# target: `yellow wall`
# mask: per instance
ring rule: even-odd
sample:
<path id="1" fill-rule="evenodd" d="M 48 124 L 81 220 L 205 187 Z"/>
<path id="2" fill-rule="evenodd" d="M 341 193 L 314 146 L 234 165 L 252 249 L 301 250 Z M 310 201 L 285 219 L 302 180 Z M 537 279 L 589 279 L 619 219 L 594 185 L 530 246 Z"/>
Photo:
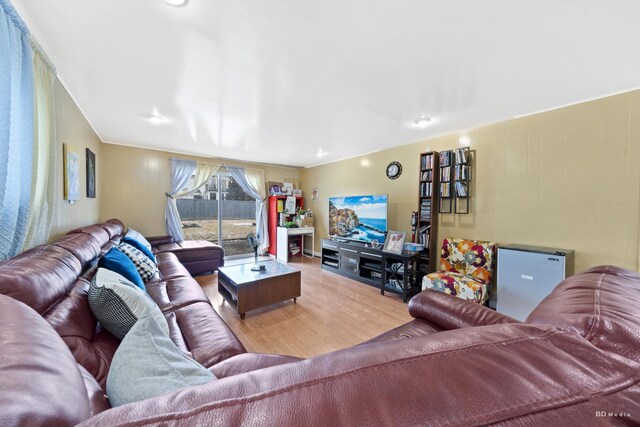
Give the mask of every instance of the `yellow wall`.
<path id="1" fill-rule="evenodd" d="M 81 226 L 98 222 L 100 215 L 100 197 L 102 189 L 100 175 L 102 154 L 100 149 L 103 145 L 82 113 L 61 83 L 56 79 L 54 90 L 56 113 L 57 148 L 56 153 L 56 192 L 50 240 L 54 240 L 74 228 Z M 72 204 L 63 199 L 63 164 L 62 143 L 67 143 L 79 153 L 80 163 L 80 200 Z M 96 198 L 90 199 L 86 198 L 86 168 L 85 151 L 87 147 L 96 154 Z"/>
<path id="2" fill-rule="evenodd" d="M 459 147 L 461 140 L 468 139 L 471 149 L 475 151 L 472 175 L 472 206 L 470 215 L 440 215 L 438 241 L 447 236 L 492 240 L 502 244 L 517 243 L 574 249 L 576 253 L 576 272 L 595 265 L 609 263 L 637 270 L 639 258 L 640 128 L 640 90 L 479 128 L 464 133 L 454 134 L 312 168 L 301 170 L 301 182 L 305 197 L 305 206 L 311 208 L 316 216 L 316 236 L 326 237 L 328 225 L 328 197 L 380 193 L 389 194 L 389 228 L 410 233 L 410 212 L 417 210 L 419 153 L 431 150 L 440 151 Z M 385 166 L 394 159 L 403 164 L 402 176 L 394 181 L 386 179 Z M 309 196 L 314 186 L 319 192 L 318 200 L 313 202 Z M 320 246 L 319 238 L 316 242 L 316 252 Z"/>
<path id="3" fill-rule="evenodd" d="M 135 229 L 148 236 L 166 235 L 164 216 L 166 200 L 165 192 L 170 190 L 170 157 L 189 159 L 215 164 L 224 164 L 265 170 L 267 181 L 282 181 L 286 178 L 298 179 L 300 169 L 258 164 L 250 164 L 232 161 L 198 157 L 176 154 L 160 151 L 109 144 L 102 144 L 103 167 L 102 172 L 103 185 L 101 219 L 119 218 L 128 226 Z"/>

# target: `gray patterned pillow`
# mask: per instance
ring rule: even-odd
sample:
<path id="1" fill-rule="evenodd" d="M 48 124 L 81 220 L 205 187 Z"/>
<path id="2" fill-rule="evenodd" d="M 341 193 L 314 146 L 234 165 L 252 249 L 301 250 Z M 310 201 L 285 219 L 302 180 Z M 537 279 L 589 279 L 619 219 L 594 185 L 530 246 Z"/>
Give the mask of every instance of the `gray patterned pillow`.
<path id="1" fill-rule="evenodd" d="M 99 322 L 105 329 L 118 338 L 123 339 L 139 318 L 148 313 L 157 320 L 163 330 L 168 334 L 168 326 L 163 314 L 153 300 L 141 289 L 120 275 L 110 270 L 103 268 L 99 268 L 89 288 L 88 297 L 90 307 Z"/>
<path id="2" fill-rule="evenodd" d="M 145 314 L 138 321 L 124 339 L 118 348 L 113 358 L 107 378 L 106 389 L 110 403 L 113 407 L 146 399 L 187 387 L 207 383 L 216 379 L 214 375 L 199 363 L 183 354 L 162 329 L 155 319 Z"/>
<path id="3" fill-rule="evenodd" d="M 118 248 L 131 259 L 141 277 L 145 282 L 149 280 L 154 276 L 158 269 L 156 264 L 140 250 L 129 244 L 123 242 L 118 245 Z"/>

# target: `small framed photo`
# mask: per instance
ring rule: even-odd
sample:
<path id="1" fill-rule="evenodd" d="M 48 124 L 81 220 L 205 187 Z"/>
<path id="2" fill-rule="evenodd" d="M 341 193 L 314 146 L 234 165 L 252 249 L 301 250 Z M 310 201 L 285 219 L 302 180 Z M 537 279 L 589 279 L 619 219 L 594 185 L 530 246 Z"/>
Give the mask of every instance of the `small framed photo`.
<path id="1" fill-rule="evenodd" d="M 403 250 L 404 240 L 405 242 L 406 233 L 397 231 L 389 231 L 384 244 L 383 251 L 396 254 L 401 254 Z"/>
<path id="2" fill-rule="evenodd" d="M 269 188 L 269 194 L 272 195 L 281 195 L 281 187 L 277 184 L 271 184 Z"/>
<path id="3" fill-rule="evenodd" d="M 293 188 L 293 184 L 294 183 L 284 182 L 282 188 L 282 193 L 285 195 L 293 195 L 294 187 Z"/>
<path id="4" fill-rule="evenodd" d="M 293 196 L 298 197 L 302 197 L 302 190 L 298 189 L 294 189 L 292 193 Z"/>

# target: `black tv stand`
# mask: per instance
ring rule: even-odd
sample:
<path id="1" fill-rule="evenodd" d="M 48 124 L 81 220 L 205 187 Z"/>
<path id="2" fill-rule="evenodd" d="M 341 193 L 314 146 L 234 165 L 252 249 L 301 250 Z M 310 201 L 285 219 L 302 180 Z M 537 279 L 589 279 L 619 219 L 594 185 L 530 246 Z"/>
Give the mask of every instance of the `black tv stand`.
<path id="1" fill-rule="evenodd" d="M 377 288 L 381 286 L 383 271 L 382 265 L 383 257 L 381 248 L 374 248 L 366 246 L 363 242 L 335 240 L 327 239 L 322 239 L 321 260 L 321 268 L 361 282 Z"/>

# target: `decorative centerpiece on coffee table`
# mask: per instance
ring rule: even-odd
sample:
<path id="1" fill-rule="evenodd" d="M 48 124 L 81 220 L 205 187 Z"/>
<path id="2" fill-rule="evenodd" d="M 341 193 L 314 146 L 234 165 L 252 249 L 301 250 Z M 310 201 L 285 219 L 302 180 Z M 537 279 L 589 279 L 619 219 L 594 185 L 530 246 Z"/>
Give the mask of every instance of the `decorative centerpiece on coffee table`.
<path id="1" fill-rule="evenodd" d="M 259 239 L 254 233 L 250 233 L 247 235 L 247 239 L 249 246 L 254 250 L 254 265 L 251 269 L 251 271 L 260 271 L 265 270 L 265 266 L 259 264 L 258 259 L 258 249 L 260 245 Z"/>

